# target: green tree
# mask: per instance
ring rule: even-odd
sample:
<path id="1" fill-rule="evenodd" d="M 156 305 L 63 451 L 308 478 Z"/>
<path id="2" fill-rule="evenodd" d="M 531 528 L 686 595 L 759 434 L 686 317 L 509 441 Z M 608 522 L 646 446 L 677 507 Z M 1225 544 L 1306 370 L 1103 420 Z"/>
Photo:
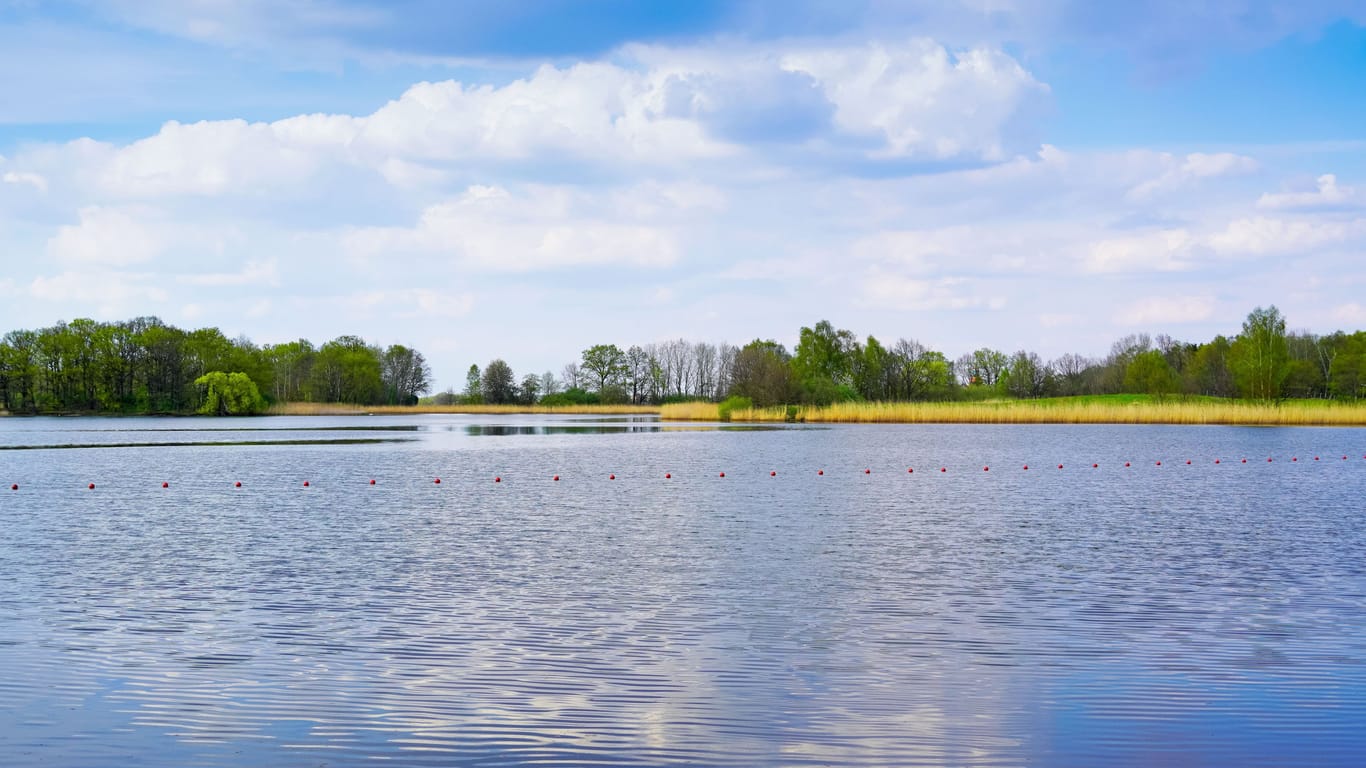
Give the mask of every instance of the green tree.
<path id="1" fill-rule="evenodd" d="M 482 376 L 479 366 L 476 364 L 471 364 L 467 370 L 466 379 L 466 385 L 462 395 L 463 399 L 466 404 L 479 404 L 484 402 Z"/>
<path id="2" fill-rule="evenodd" d="M 976 386 L 995 387 L 1010 366 L 1010 357 L 1004 352 L 988 348 L 981 348 L 960 358 L 957 365 L 964 384 L 968 386 Z"/>
<path id="3" fill-rule="evenodd" d="M 185 344 L 186 334 L 181 329 L 155 321 L 150 323 L 137 334 L 138 342 L 145 352 L 144 370 L 141 380 L 139 399 L 148 413 L 173 413 L 187 410 L 186 381 L 193 381 L 187 375 Z"/>
<path id="4" fill-rule="evenodd" d="M 836 330 L 829 321 L 821 320 L 812 327 L 801 327 L 799 334 L 799 339 L 792 361 L 793 370 L 804 391 L 818 399 L 835 398 L 839 396 L 840 388 L 852 386 L 853 356 L 858 346 L 856 338 L 849 330 Z"/>
<path id="5" fill-rule="evenodd" d="M 622 378 L 628 372 L 626 355 L 614 344 L 599 344 L 583 351 L 580 370 L 586 372 L 592 376 L 598 392 L 602 393 L 611 385 L 619 385 Z"/>
<path id="6" fill-rule="evenodd" d="M 394 344 L 386 349 L 382 358 L 382 376 L 386 402 L 391 404 L 412 405 L 417 404 L 419 395 L 426 393 L 430 388 L 431 373 L 423 355 L 418 351 L 399 344 Z"/>
<path id="7" fill-rule="evenodd" d="M 490 404 L 511 404 L 516 402 L 518 394 L 514 374 L 510 366 L 504 361 L 500 359 L 495 359 L 488 364 L 484 370 L 481 383 L 483 402 Z"/>
<path id="8" fill-rule="evenodd" d="M 17 330 L 8 332 L 0 343 L 0 369 L 3 369 L 5 382 L 3 409 L 12 412 L 35 412 L 37 408 L 36 390 L 40 374 L 37 350 L 38 334 L 31 330 Z"/>
<path id="9" fill-rule="evenodd" d="M 528 373 L 523 377 L 522 382 L 519 388 L 519 402 L 524 405 L 535 405 L 541 385 L 541 377 L 533 373 Z"/>
<path id="10" fill-rule="evenodd" d="M 1348 336 L 1344 335 L 1338 349 L 1331 362 L 1329 379 L 1331 392 L 1335 398 L 1354 399 L 1366 397 L 1366 331 L 1359 331 Z"/>
<path id="11" fill-rule="evenodd" d="M 1280 396 L 1282 385 L 1289 371 L 1288 345 L 1285 320 L 1278 309 L 1273 305 L 1265 309 L 1258 307 L 1251 312 L 1243 324 L 1242 332 L 1232 343 L 1229 355 L 1229 364 L 1239 391 L 1244 397 L 1262 400 L 1274 399 Z"/>
<path id="12" fill-rule="evenodd" d="M 1180 378 L 1161 351 L 1149 350 L 1138 354 L 1130 361 L 1125 372 L 1124 387 L 1127 392 L 1164 396 L 1176 392 L 1180 386 Z"/>
<path id="13" fill-rule="evenodd" d="M 354 336 L 341 336 L 322 345 L 318 351 L 311 372 L 311 386 L 313 394 L 319 401 L 360 404 L 377 404 L 383 401 L 382 367 L 378 348 L 369 345 L 361 338 Z"/>
<path id="14" fill-rule="evenodd" d="M 198 410 L 199 414 L 218 416 L 251 415 L 265 411 L 266 404 L 255 383 L 249 376 L 241 372 L 225 373 L 221 371 L 213 371 L 197 378 L 194 383 L 203 389 L 202 404 Z"/>
<path id="15" fill-rule="evenodd" d="M 1017 398 L 1035 398 L 1043 395 L 1047 386 L 1049 375 L 1048 369 L 1042 362 L 1037 354 L 1020 351 L 1010 358 L 1010 363 L 998 383 L 1006 393 Z"/>
<path id="16" fill-rule="evenodd" d="M 1223 397 L 1232 397 L 1236 392 L 1228 362 L 1231 344 L 1226 337 L 1219 335 L 1209 342 L 1198 346 L 1187 365 L 1184 376 L 1184 388 L 1187 393 Z"/>
<path id="17" fill-rule="evenodd" d="M 861 397 L 868 400 L 882 400 L 890 397 L 887 375 L 892 366 L 891 356 L 875 337 L 869 335 L 865 344 L 857 348 L 851 357 L 853 386 Z"/>
<path id="18" fill-rule="evenodd" d="M 313 400 L 310 387 L 312 369 L 317 353 L 312 343 L 305 339 L 271 345 L 264 350 L 265 357 L 274 371 L 272 377 L 274 399 L 278 402 L 299 402 Z"/>
<path id="19" fill-rule="evenodd" d="M 759 408 L 791 402 L 795 396 L 794 378 L 790 363 L 790 356 L 784 347 L 776 341 L 756 339 L 739 350 L 732 365 L 729 395 L 748 398 Z"/>

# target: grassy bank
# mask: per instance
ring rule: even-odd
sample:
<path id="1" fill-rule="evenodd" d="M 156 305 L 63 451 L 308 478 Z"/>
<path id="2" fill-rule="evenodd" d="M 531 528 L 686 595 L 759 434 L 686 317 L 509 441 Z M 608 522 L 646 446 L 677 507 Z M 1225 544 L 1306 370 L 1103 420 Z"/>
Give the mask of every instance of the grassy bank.
<path id="1" fill-rule="evenodd" d="M 428 414 L 573 414 L 608 415 L 657 414 L 660 409 L 655 406 L 604 405 L 535 406 L 513 405 L 441 405 L 391 406 L 385 405 L 363 406 L 342 404 L 302 403 L 282 403 L 271 406 L 268 415 L 314 416 L 319 415 L 401 415 Z"/>
<path id="2" fill-rule="evenodd" d="M 1023 400 L 997 400 L 973 402 L 885 403 L 843 403 L 826 406 L 799 406 L 793 420 L 814 423 L 1018 423 L 1247 425 L 1266 426 L 1366 426 L 1366 403 L 1342 403 L 1318 400 L 1298 400 L 1268 403 L 1209 398 L 1163 399 L 1131 395 L 1119 395 Z M 692 403 L 662 406 L 661 417 L 665 420 L 717 420 L 718 412 L 713 404 Z M 789 420 L 788 407 L 733 410 L 730 421 L 780 422 Z"/>

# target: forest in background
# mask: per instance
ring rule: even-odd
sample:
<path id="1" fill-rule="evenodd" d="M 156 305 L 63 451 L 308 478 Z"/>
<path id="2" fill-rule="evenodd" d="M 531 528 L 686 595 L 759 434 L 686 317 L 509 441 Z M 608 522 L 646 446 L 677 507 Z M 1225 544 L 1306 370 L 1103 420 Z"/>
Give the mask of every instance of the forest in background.
<path id="1" fill-rule="evenodd" d="M 0 338 L 0 407 L 12 413 L 91 413 L 243 415 L 262 412 L 273 402 L 342 402 L 362 404 L 416 404 L 419 395 L 430 390 L 430 369 L 419 351 L 397 344 L 382 349 L 356 336 L 342 336 L 316 347 L 306 339 L 260 347 L 245 337 L 229 339 L 215 327 L 186 331 L 150 316 L 110 323 L 79 319 L 36 330 L 12 330 Z"/>
<path id="2" fill-rule="evenodd" d="M 1197 343 L 1138 333 L 1117 340 L 1103 359 L 1068 353 L 1047 362 L 1032 352 L 982 348 L 953 359 L 914 340 L 902 339 L 889 345 L 822 321 L 801 329 L 793 351 L 773 340 L 756 340 L 740 347 L 681 339 L 623 349 L 614 344 L 591 345 L 559 373 L 517 375 L 502 358 L 468 368 L 464 389 L 451 388 L 424 400 L 435 405 L 486 404 L 561 405 L 652 404 L 740 397 L 758 406 L 866 401 L 941 401 L 1130 393 L 1164 396 L 1197 395 L 1264 400 L 1287 398 L 1360 399 L 1366 396 L 1366 332 L 1319 334 L 1286 331 L 1286 318 L 1273 306 L 1252 310 L 1238 335 Z M 317 346 L 306 340 L 259 346 L 246 337 L 230 339 L 214 327 L 187 331 L 150 317 L 110 323 L 79 319 L 36 330 L 12 330 L 0 338 L 0 408 L 11 413 L 251 414 L 285 402 L 413 405 L 432 388 L 431 370 L 420 351 L 398 344 L 383 348 L 356 336 L 342 336 Z"/>
<path id="3" fill-rule="evenodd" d="M 982 348 L 953 359 L 914 340 L 901 339 L 889 345 L 870 335 L 863 339 L 826 321 L 800 329 L 797 346 L 790 351 L 777 341 L 757 339 L 741 347 L 679 340 L 622 349 L 612 343 L 591 346 L 557 376 L 550 372 L 518 378 L 502 358 L 469 367 L 464 391 L 448 390 L 429 400 L 434 404 L 648 404 L 741 397 L 760 407 L 784 404 L 824 405 L 852 401 L 946 401 L 995 398 L 1030 398 L 1131 393 L 1164 396 L 1195 395 L 1262 400 L 1289 398 L 1359 399 L 1366 396 L 1366 332 L 1321 334 L 1287 332 L 1285 318 L 1275 306 L 1252 310 L 1238 335 L 1198 343 L 1181 341 L 1165 335 L 1131 334 L 1116 341 L 1103 359 L 1068 353 L 1048 362 L 1033 352 Z"/>

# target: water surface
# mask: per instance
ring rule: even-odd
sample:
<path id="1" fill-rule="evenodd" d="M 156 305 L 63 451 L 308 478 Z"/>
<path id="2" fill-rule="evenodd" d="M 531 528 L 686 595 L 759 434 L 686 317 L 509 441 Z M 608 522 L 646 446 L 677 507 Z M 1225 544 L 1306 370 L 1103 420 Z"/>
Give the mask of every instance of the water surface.
<path id="1" fill-rule="evenodd" d="M 1353 766 L 1366 754 L 1366 574 L 1366 430 L 1197 427 L 859 425 L 748 430 L 675 427 L 646 418 L 434 416 L 254 419 L 0 419 L 0 466 L 0 764 L 7 766 L 355 766 L 383 759 L 401 765 L 1262 765 Z"/>

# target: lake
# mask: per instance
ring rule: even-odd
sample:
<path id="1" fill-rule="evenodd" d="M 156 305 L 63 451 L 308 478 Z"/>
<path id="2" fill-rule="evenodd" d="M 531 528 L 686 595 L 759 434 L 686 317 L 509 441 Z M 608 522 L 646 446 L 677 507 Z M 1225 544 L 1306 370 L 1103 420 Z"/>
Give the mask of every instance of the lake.
<path id="1" fill-rule="evenodd" d="M 0 766 L 239 766 L 482 765 L 927 766 L 1359 766 L 1366 746 L 1366 430 L 1152 426 L 796 425 L 780 428 L 664 424 L 649 418 L 437 416 L 216 419 L 3 418 L 0 432 Z"/>

